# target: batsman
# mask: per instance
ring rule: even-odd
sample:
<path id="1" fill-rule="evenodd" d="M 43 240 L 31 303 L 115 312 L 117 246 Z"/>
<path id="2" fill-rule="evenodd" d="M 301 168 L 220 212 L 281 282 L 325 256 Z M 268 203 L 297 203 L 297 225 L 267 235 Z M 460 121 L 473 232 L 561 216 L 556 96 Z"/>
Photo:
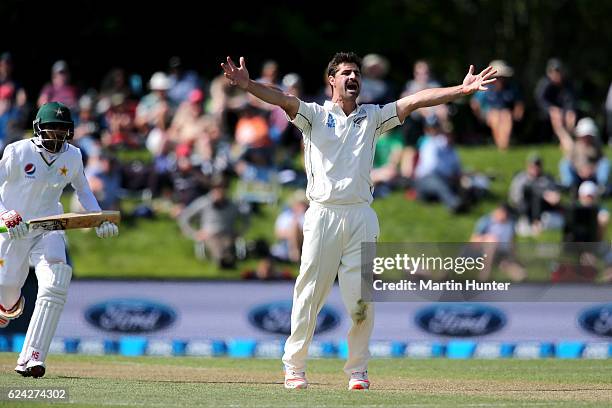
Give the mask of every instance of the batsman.
<path id="1" fill-rule="evenodd" d="M 299 275 L 295 285 L 291 323 L 291 334 L 286 342 L 283 360 L 285 368 L 285 387 L 291 389 L 308 387 L 305 373 L 307 352 L 313 336 L 318 315 L 337 275 L 343 300 L 352 321 L 348 336 L 349 355 L 343 371 L 349 376 L 348 389 L 367 389 L 371 386 L 368 377 L 369 343 L 373 326 L 374 307 L 361 299 L 361 242 L 377 242 L 379 227 L 377 216 L 371 208 L 373 185 L 370 176 L 377 137 L 401 124 L 413 110 L 445 103 L 480 90 L 487 90 L 486 85 L 493 82 L 496 71 L 489 66 L 477 75 L 471 65 L 462 84 L 452 87 L 425 90 L 385 105 L 356 104 L 362 85 L 361 60 L 355 53 L 337 53 L 327 65 L 327 79 L 332 91 L 332 98 L 323 105 L 304 102 L 275 88 L 251 80 L 242 57 L 238 66 L 228 57 L 226 62 L 221 64 L 225 76 L 230 82 L 264 101 L 283 108 L 290 121 L 300 129 L 303 135 L 307 178 L 307 197 L 311 204 L 305 215 L 303 248 Z"/>
<path id="2" fill-rule="evenodd" d="M 23 376 L 42 377 L 45 373 L 45 360 L 66 300 L 73 269 L 66 263 L 64 231 L 30 230 L 26 222 L 31 219 L 64 213 L 59 199 L 67 184 L 72 185 L 82 206 L 88 211 L 100 211 L 100 207 L 89 186 L 83 171 L 83 163 L 80 150 L 69 143 L 74 134 L 74 124 L 69 108 L 60 102 L 50 102 L 41 106 L 33 123 L 34 137 L 15 142 L 7 146 L 0 162 L 0 219 L 8 229 L 8 233 L 0 235 L 0 328 L 6 327 L 10 321 L 19 317 L 23 312 L 25 300 L 20 291 L 26 280 L 30 264 L 34 265 L 38 284 L 38 292 L 34 310 L 15 371 Z M 118 226 L 109 222 L 104 222 L 95 229 L 101 239 L 118 235 Z"/>

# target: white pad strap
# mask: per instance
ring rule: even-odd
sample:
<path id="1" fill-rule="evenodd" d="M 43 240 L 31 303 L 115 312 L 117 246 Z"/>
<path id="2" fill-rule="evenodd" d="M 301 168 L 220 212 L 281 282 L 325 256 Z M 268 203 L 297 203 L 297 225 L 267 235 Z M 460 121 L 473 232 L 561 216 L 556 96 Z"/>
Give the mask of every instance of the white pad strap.
<path id="1" fill-rule="evenodd" d="M 47 354 L 67 297 L 68 289 L 72 274 L 72 268 L 68 265 L 61 263 L 49 265 L 50 267 L 37 271 L 37 275 L 39 288 L 35 308 L 29 325 L 21 355 L 18 362 L 24 364 L 31 360 L 44 362 Z"/>

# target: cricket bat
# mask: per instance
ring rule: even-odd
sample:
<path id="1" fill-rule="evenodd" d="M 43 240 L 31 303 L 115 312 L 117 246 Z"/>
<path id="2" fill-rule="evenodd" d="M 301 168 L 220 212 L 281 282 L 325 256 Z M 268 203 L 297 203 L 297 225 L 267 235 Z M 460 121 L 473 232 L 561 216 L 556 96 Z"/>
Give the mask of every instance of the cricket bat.
<path id="1" fill-rule="evenodd" d="M 117 224 L 120 222 L 120 211 L 102 211 L 100 212 L 76 213 L 67 213 L 51 216 L 32 219 L 27 222 L 30 231 L 39 230 L 47 231 L 99 227 L 105 220 Z M 9 231 L 4 225 L 0 225 L 0 234 Z"/>

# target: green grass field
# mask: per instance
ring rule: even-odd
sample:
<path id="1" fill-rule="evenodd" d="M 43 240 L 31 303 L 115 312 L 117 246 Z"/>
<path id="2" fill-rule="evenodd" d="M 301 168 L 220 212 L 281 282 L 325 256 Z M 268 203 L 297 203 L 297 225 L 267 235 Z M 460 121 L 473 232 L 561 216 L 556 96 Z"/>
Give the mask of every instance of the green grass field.
<path id="1" fill-rule="evenodd" d="M 198 278 L 231 279 L 239 277 L 241 270 L 253 267 L 257 261 L 251 260 L 240 264 L 236 270 L 221 271 L 211 264 L 195 259 L 192 242 L 182 236 L 175 221 L 165 216 L 161 216 L 154 220 L 140 220 L 132 224 L 128 223 L 122 225 L 118 239 L 102 241 L 96 238 L 93 231 L 72 231 L 68 233 L 71 254 L 75 267 L 75 277 L 143 278 L 148 277 L 161 278 Z M 478 218 L 490 211 L 497 204 L 507 199 L 507 192 L 513 175 L 524 167 L 525 159 L 530 151 L 537 151 L 543 156 L 545 170 L 554 175 L 558 174 L 557 168 L 561 153 L 557 144 L 544 146 L 516 147 L 506 152 L 500 152 L 492 146 L 460 147 L 459 152 L 465 170 L 483 172 L 494 177 L 491 187 L 493 196 L 481 202 L 466 215 L 452 215 L 440 204 L 424 204 L 418 201 L 407 200 L 402 192 L 397 192 L 383 199 L 375 200 L 373 206 L 379 217 L 381 229 L 381 242 L 464 242 L 468 240 Z M 274 220 L 282 207 L 263 206 L 260 214 L 253 217 L 247 236 L 248 240 L 263 238 L 272 243 Z M 557 231 L 547 232 L 536 239 L 547 242 L 559 242 L 561 234 Z M 612 200 L 607 200 L 608 208 L 612 208 Z M 129 212 L 129 202 L 123 212 Z"/>
<path id="2" fill-rule="evenodd" d="M 282 385 L 281 363 L 277 360 L 236 360 L 217 358 L 146 357 L 142 358 L 113 357 L 52 356 L 48 360 L 48 373 L 43 379 L 22 378 L 12 371 L 16 354 L 0 352 L 0 389 L 36 387 L 41 388 L 58 387 L 67 388 L 71 407 L 278 407 L 310 406 L 315 407 L 599 407 L 609 407 L 612 403 L 612 362 L 590 360 L 424 360 L 402 359 L 373 360 L 370 365 L 371 391 L 348 391 L 340 360 L 311 360 L 308 373 L 310 384 L 309 390 L 285 390 Z M 59 406 L 54 404 L 0 401 L 0 406 L 21 407 Z"/>

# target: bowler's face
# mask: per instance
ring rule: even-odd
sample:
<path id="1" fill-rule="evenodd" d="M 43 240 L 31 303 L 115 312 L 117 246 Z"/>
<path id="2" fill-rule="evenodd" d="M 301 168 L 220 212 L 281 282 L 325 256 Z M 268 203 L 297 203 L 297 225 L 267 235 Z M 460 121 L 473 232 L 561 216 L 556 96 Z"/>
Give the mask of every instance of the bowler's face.
<path id="1" fill-rule="evenodd" d="M 334 91 L 334 95 L 338 95 L 340 99 L 356 99 L 359 95 L 361 84 L 361 72 L 358 66 L 353 63 L 341 63 L 334 77 L 330 76 L 329 79 L 331 85 Z"/>

